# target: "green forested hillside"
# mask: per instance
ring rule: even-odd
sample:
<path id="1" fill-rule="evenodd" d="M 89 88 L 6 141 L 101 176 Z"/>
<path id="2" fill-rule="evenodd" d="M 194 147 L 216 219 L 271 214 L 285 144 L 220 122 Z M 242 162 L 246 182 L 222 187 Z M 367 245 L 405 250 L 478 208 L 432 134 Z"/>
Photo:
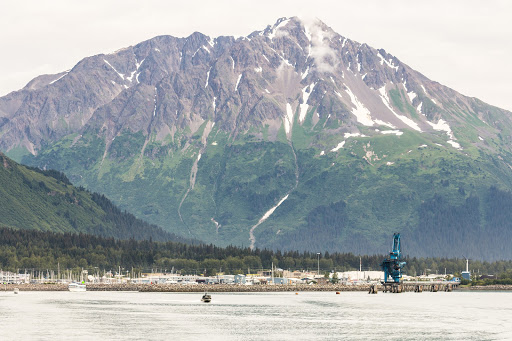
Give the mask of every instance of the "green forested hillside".
<path id="1" fill-rule="evenodd" d="M 150 239 L 163 241 L 170 240 L 187 240 L 164 231 L 158 227 L 139 220 L 129 213 L 123 212 L 102 195 L 90 192 L 82 188 L 77 188 L 72 185 L 63 173 L 52 170 L 45 171 L 20 165 L 0 153 L 0 225 L 17 229 L 26 229 L 42 231 L 65 232 L 75 233 L 79 232 L 122 239 Z"/>
<path id="2" fill-rule="evenodd" d="M 492 260 L 512 258 L 512 249 L 507 241 L 512 232 L 512 221 L 507 215 L 512 209 L 510 190 L 512 186 L 512 172 L 500 155 L 484 153 L 468 144 L 464 151 L 437 145 L 437 138 L 408 131 L 399 136 L 356 137 L 349 139 L 340 151 L 320 155 L 321 145 L 316 149 L 299 147 L 310 144 L 314 136 L 300 127 L 295 128 L 294 143 L 260 141 L 251 134 L 231 140 L 215 127 L 211 133 L 215 136 L 198 161 L 194 188 L 190 191 L 190 174 L 200 146 L 192 145 L 182 152 L 179 140 L 165 144 L 148 144 L 142 157 L 137 151 L 143 142 L 124 134 L 122 154 L 108 155 L 102 162 L 101 143 L 94 135 L 86 135 L 74 145 L 63 144 L 43 152 L 35 158 L 24 160 L 35 165 L 45 165 L 65 171 L 74 182 L 105 194 L 123 208 L 142 218 L 183 236 L 190 236 L 223 246 L 230 245 L 249 246 L 249 229 L 290 191 L 288 196 L 269 218 L 255 229 L 256 246 L 274 249 L 364 253 L 387 252 L 390 234 L 400 231 L 410 242 L 412 255 L 430 257 L 434 256 L 467 257 Z M 74 159 L 89 160 L 81 165 Z"/>

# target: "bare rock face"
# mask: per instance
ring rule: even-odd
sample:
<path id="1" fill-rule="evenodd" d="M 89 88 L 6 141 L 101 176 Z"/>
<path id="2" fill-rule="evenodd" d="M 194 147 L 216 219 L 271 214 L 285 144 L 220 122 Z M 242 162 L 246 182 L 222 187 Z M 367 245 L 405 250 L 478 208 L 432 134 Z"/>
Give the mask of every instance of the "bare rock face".
<path id="1" fill-rule="evenodd" d="M 309 109 L 315 108 L 315 114 L 321 119 L 326 116 L 340 123 L 334 133 L 355 132 L 357 125 L 431 131 L 441 118 L 449 125 L 465 124 L 464 118 L 454 116 L 452 111 L 459 110 L 484 119 L 490 114 L 475 101 L 427 79 L 382 49 L 378 50 L 342 37 L 320 21 L 304 22 L 297 18 L 283 19 L 265 29 L 241 38 L 225 37 L 211 38 L 197 32 L 186 38 L 160 36 L 110 54 L 85 58 L 72 69 L 58 74 L 37 77 L 23 89 L 0 98 L 0 146 L 5 152 L 14 147 L 24 147 L 32 154 L 67 135 L 92 127 L 101 129 L 103 135 L 108 141 L 124 130 L 146 134 L 173 127 L 183 129 L 208 119 L 217 123 L 223 130 L 235 135 L 255 127 L 269 126 L 275 130 L 286 123 L 286 106 L 290 104 L 292 115 L 301 114 L 299 125 Z M 502 114 L 507 126 L 511 124 L 509 112 L 497 110 Z M 392 97 L 389 91 L 397 91 Z"/>
<path id="2" fill-rule="evenodd" d="M 303 247 L 315 221 L 310 215 L 316 209 L 329 211 L 329 204 L 346 202 L 357 191 L 367 199 L 390 192 L 371 183 L 394 177 L 412 181 L 391 203 L 390 211 L 404 208 L 403 197 L 415 202 L 405 206 L 410 214 L 385 223 L 384 230 L 417 223 L 417 207 L 435 193 L 440 170 L 435 176 L 423 170 L 437 166 L 447 178 L 463 172 L 448 170 L 443 163 L 451 157 L 493 160 L 494 173 L 486 178 L 506 186 L 512 162 L 512 113 L 460 94 L 425 77 L 382 49 L 375 49 L 342 36 L 320 21 L 305 21 L 295 17 L 279 19 L 275 24 L 243 37 L 209 37 L 197 32 L 185 38 L 160 36 L 106 55 L 88 56 L 69 71 L 37 77 L 24 88 L 0 98 L 0 150 L 34 165 L 61 169 L 77 184 L 105 193 L 117 203 L 143 218 L 179 233 L 222 244 L 247 242 L 248 231 L 256 233 L 257 245 L 282 246 L 287 237 L 301 240 L 289 247 Z M 371 233 L 359 233 L 366 225 L 377 226 L 380 218 L 357 201 L 351 212 L 332 221 L 347 221 L 353 232 L 332 232 L 330 249 L 336 249 L 355 233 L 362 243 Z M 394 166 L 414 158 L 414 176 L 401 174 L 402 169 Z M 447 182 L 462 189 L 467 177 Z M 320 183 L 327 195 L 313 199 Z M 277 216 L 275 224 L 265 222 L 281 210 L 288 212 Z M 383 178 L 371 179 L 376 173 Z"/>

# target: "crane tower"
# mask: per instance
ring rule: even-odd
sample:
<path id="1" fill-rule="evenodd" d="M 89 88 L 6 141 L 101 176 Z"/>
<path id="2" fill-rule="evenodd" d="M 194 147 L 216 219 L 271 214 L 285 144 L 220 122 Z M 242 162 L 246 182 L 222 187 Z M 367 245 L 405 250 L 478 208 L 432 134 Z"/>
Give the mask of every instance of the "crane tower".
<path id="1" fill-rule="evenodd" d="M 390 253 L 389 258 L 384 259 L 382 263 L 381 262 L 381 267 L 384 272 L 384 279 L 383 284 L 399 284 L 402 276 L 402 268 L 405 266 L 406 262 L 401 261 L 401 252 L 400 233 L 395 233 L 393 236 L 393 249 Z M 388 278 L 391 277 L 391 280 Z"/>

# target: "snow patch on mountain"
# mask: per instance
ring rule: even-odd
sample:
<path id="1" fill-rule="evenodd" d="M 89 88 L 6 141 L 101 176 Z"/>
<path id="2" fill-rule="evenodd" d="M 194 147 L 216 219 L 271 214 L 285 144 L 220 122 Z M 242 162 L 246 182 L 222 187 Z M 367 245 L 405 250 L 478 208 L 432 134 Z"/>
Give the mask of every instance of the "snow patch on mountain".
<path id="1" fill-rule="evenodd" d="M 449 139 L 447 142 L 455 148 L 458 149 L 462 149 L 462 148 L 459 143 L 455 141 L 456 139 L 451 128 L 447 122 L 442 119 L 438 119 L 440 120 L 436 123 L 434 123 L 427 121 L 428 124 L 431 125 L 434 130 L 439 131 L 444 131 L 448 135 Z"/>
<path id="2" fill-rule="evenodd" d="M 131 72 L 129 77 L 128 75 L 126 78 L 131 84 L 133 80 L 133 78 L 134 76 L 137 71 L 138 70 L 135 70 Z"/>
<path id="3" fill-rule="evenodd" d="M 397 136 L 401 136 L 403 133 L 402 131 L 398 130 L 384 130 L 386 131 L 381 131 L 382 134 L 393 134 Z"/>
<path id="4" fill-rule="evenodd" d="M 301 78 L 304 79 L 307 77 L 309 70 L 309 66 L 308 66 L 305 72 L 301 74 Z"/>
<path id="5" fill-rule="evenodd" d="M 156 116 L 157 102 L 157 95 L 158 91 L 156 87 L 155 88 L 154 103 L 154 109 L 153 116 Z"/>
<path id="6" fill-rule="evenodd" d="M 447 143 L 448 143 L 453 147 L 456 149 L 460 149 L 458 150 L 462 149 L 461 145 L 457 142 L 452 140 L 448 140 Z"/>
<path id="7" fill-rule="evenodd" d="M 307 102 L 316 84 L 317 83 L 313 83 L 309 86 L 307 86 L 302 90 L 303 99 L 303 103 L 301 104 L 300 105 L 300 109 L 299 122 L 303 122 L 306 116 L 308 108 L 308 106 Z M 309 87 L 309 92 L 307 91 L 308 87 Z"/>
<path id="8" fill-rule="evenodd" d="M 206 79 L 205 88 L 208 86 L 209 79 L 209 75 L 212 67 L 211 66 L 209 70 L 208 70 Z M 236 89 L 235 90 L 236 92 Z"/>
<path id="9" fill-rule="evenodd" d="M 379 125 L 384 126 L 386 126 L 392 129 L 393 129 L 397 128 L 392 124 L 378 119 L 375 119 L 374 122 Z"/>
<path id="10" fill-rule="evenodd" d="M 386 91 L 385 86 L 381 87 L 383 88 L 378 89 L 382 101 L 389 110 L 399 119 L 404 123 L 415 130 L 422 132 L 421 128 L 418 125 L 418 124 L 411 119 L 405 116 L 399 114 L 395 112 L 391 105 L 389 98 Z"/>
<path id="11" fill-rule="evenodd" d="M 426 89 L 423 84 L 420 84 L 420 85 L 422 89 L 426 96 L 427 95 L 428 97 L 428 94 L 426 90 Z"/>
<path id="12" fill-rule="evenodd" d="M 357 121 L 362 124 L 366 126 L 372 126 L 374 125 L 374 121 L 372 119 L 370 111 L 364 106 L 364 104 L 359 101 L 356 96 L 352 93 L 351 89 L 347 87 L 345 91 L 349 96 L 351 101 L 354 106 L 354 107 L 351 111 L 356 117 Z"/>
<path id="13" fill-rule="evenodd" d="M 395 71 L 398 71 L 398 66 L 396 66 L 391 62 L 387 61 L 380 53 L 379 51 L 377 55 L 380 59 L 380 64 L 383 65 L 384 65 L 384 63 L 389 67 L 393 69 L 395 69 Z"/>
<path id="14" fill-rule="evenodd" d="M 66 73 L 62 75 L 56 79 L 50 82 L 49 85 L 50 85 L 56 82 L 61 79 L 69 73 L 70 72 L 66 72 Z"/>
<path id="15" fill-rule="evenodd" d="M 292 108 L 290 104 L 288 102 L 286 105 L 286 115 L 284 119 L 285 131 L 287 135 L 291 132 L 291 130 L 293 123 L 293 116 L 294 116 Z"/>
<path id="16" fill-rule="evenodd" d="M 335 152 L 342 148 L 343 148 L 343 147 L 346 142 L 347 141 L 343 141 L 339 143 L 335 148 L 331 149 L 331 152 Z"/>
<path id="17" fill-rule="evenodd" d="M 278 55 L 282 60 L 281 64 L 280 65 L 277 70 L 277 72 L 280 72 L 284 67 L 286 65 L 292 68 L 294 68 L 294 67 L 290 62 L 290 61 L 284 58 L 280 55 Z"/>
<path id="18" fill-rule="evenodd" d="M 120 77 L 120 78 L 124 80 L 124 74 L 119 73 L 106 59 L 103 59 L 105 63 L 111 67 Z"/>
<path id="19" fill-rule="evenodd" d="M 235 92 L 237 91 L 239 83 L 241 79 L 243 74 L 240 74 L 238 77 L 235 87 Z"/>
<path id="20" fill-rule="evenodd" d="M 409 98 L 411 103 L 412 103 L 415 97 L 417 97 L 417 94 L 415 92 L 411 91 L 412 92 L 407 92 L 407 94 Z"/>

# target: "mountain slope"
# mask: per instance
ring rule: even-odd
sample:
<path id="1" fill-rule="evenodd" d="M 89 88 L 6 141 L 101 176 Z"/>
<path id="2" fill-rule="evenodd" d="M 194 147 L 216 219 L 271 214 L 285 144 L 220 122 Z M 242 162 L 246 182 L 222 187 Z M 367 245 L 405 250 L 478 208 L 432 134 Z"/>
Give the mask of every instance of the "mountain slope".
<path id="1" fill-rule="evenodd" d="M 162 241 L 174 240 L 178 241 L 188 241 L 137 219 L 131 214 L 123 213 L 102 195 L 88 192 L 82 188 L 74 188 L 64 174 L 56 171 L 42 171 L 36 168 L 28 168 L 18 164 L 0 153 L 0 225 L 20 229 L 27 229 L 43 231 L 84 233 L 121 239 L 152 239 Z"/>
<path id="2" fill-rule="evenodd" d="M 489 225 L 493 211 L 488 200 L 490 190 L 512 190 L 511 113 L 463 95 L 430 80 L 385 51 L 344 38 L 319 21 L 306 22 L 297 18 L 282 19 L 273 25 L 242 38 L 225 37 L 211 38 L 196 32 L 185 39 L 163 35 L 111 54 L 85 58 L 67 73 L 37 78 L 23 89 L 0 99 L 0 148 L 31 165 L 62 170 L 75 183 L 105 194 L 122 208 L 178 234 L 226 245 L 233 244 L 276 248 L 365 252 L 387 252 L 389 234 L 399 229 L 416 241 L 418 255 L 458 256 L 461 251 L 470 256 L 500 257 L 498 251 L 491 256 L 479 249 L 477 234 L 453 241 L 451 221 L 472 198 L 478 198 L 479 231 L 488 230 L 486 243 L 493 245 L 489 236 L 503 234 L 512 227 Z M 444 200 L 453 218 L 440 220 L 441 232 L 425 221 L 429 203 Z M 450 248 L 421 243 L 422 234 L 434 233 Z M 434 205 L 436 215 L 443 207 Z"/>

